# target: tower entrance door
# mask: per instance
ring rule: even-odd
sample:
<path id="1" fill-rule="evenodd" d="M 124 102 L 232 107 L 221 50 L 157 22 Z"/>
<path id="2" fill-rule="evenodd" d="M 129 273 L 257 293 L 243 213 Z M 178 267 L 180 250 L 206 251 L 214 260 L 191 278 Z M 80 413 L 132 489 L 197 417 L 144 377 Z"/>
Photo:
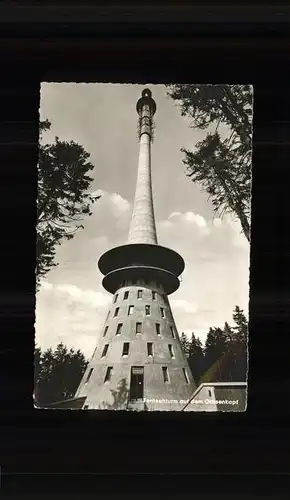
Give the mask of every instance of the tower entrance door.
<path id="1" fill-rule="evenodd" d="M 132 367 L 131 370 L 130 392 L 129 399 L 131 401 L 138 401 L 143 400 L 144 386 L 144 367 Z"/>

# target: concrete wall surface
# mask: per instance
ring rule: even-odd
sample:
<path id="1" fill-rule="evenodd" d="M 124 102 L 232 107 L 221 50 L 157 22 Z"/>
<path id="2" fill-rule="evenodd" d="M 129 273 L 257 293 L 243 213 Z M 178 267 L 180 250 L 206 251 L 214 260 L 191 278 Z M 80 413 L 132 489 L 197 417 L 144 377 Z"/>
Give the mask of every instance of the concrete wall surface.
<path id="1" fill-rule="evenodd" d="M 182 348 L 168 299 L 158 284 L 145 285 L 140 282 L 135 285 L 123 287 L 118 290 L 114 297 L 101 333 L 101 337 L 87 368 L 75 397 L 86 396 L 86 404 L 89 408 L 100 409 L 133 409 L 130 400 L 131 369 L 136 366 L 143 367 L 144 375 L 143 410 L 180 410 L 196 388 L 192 375 Z M 124 343 L 129 343 L 129 355 L 123 355 Z M 168 381 L 164 381 L 163 367 L 167 367 Z M 111 370 L 110 380 L 104 381 L 109 366 Z M 148 356 L 148 343 L 152 344 L 153 354 Z M 136 323 L 141 323 L 141 333 L 137 333 Z M 150 306 L 150 312 L 147 316 L 145 306 Z M 108 345 L 107 354 L 103 356 L 105 345 Z M 128 314 L 129 306 L 133 306 L 132 314 Z M 118 335 L 118 325 L 123 325 Z M 164 311 L 164 318 L 161 313 L 161 307 Z M 155 324 L 159 325 L 159 334 Z M 129 293 L 125 300 L 125 292 Z M 136 407 L 140 410 L 140 403 Z"/>
<path id="2" fill-rule="evenodd" d="M 184 406 L 183 411 L 201 411 L 205 412 L 210 411 L 245 411 L 246 409 L 247 383 L 221 382 L 219 383 L 203 383 L 197 388 L 188 404 Z"/>

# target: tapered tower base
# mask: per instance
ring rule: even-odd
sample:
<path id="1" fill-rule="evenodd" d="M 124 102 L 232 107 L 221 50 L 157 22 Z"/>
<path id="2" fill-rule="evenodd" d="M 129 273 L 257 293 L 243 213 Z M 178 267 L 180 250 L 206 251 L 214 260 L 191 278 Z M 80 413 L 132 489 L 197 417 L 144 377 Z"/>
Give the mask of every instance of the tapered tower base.
<path id="1" fill-rule="evenodd" d="M 195 385 L 187 362 L 184 355 L 176 328 L 167 296 L 164 291 L 153 282 L 145 284 L 141 279 L 134 285 L 119 288 L 115 295 L 97 347 L 89 364 L 82 382 L 75 397 L 86 397 L 83 408 L 92 409 L 100 409 L 148 411 L 180 411 L 195 390 Z"/>

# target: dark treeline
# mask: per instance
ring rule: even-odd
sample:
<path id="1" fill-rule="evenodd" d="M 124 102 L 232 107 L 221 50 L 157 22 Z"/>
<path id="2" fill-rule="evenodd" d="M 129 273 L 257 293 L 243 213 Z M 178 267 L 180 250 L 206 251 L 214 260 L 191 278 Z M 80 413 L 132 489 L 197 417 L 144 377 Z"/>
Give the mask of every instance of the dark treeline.
<path id="1" fill-rule="evenodd" d="M 76 391 L 88 363 L 84 356 L 80 350 L 74 351 L 73 349 L 69 349 L 61 342 L 54 351 L 50 348 L 42 352 L 38 346 L 35 351 L 34 370 L 34 393 L 36 402 L 41 406 L 50 404 L 74 397 Z"/>
<path id="2" fill-rule="evenodd" d="M 210 327 L 204 347 L 198 338 L 193 333 L 190 341 L 183 332 L 180 338 L 183 349 L 187 357 L 192 374 L 197 385 L 201 383 L 210 381 L 215 382 L 245 382 L 247 377 L 247 341 L 248 323 L 244 312 L 236 305 L 233 314 L 233 326 L 230 326 L 226 321 L 223 328 L 215 327 Z"/>

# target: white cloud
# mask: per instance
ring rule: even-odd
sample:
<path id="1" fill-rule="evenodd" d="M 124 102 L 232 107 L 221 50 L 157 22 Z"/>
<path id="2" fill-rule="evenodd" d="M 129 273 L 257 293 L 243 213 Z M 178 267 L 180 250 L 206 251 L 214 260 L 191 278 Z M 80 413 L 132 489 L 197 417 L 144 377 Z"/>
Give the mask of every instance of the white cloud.
<path id="1" fill-rule="evenodd" d="M 72 347 L 75 351 L 79 349 L 85 356 L 87 359 L 91 359 L 94 349 L 96 346 L 97 342 L 96 338 L 95 338 L 91 335 L 81 334 L 83 335 L 76 336 L 71 340 L 67 339 L 67 341 L 63 343 L 65 343 L 69 348 Z"/>
<path id="2" fill-rule="evenodd" d="M 128 200 L 124 199 L 120 194 L 116 193 L 112 193 L 110 196 L 110 199 L 115 210 L 115 214 L 118 216 L 121 212 L 122 215 L 123 213 L 128 211 L 129 210 L 131 205 Z"/>
<path id="3" fill-rule="evenodd" d="M 223 221 L 219 218 L 215 218 L 214 220 L 213 218 L 213 226 L 217 228 L 219 228 L 223 225 Z"/>
<path id="4" fill-rule="evenodd" d="M 178 309 L 190 314 L 192 313 L 196 313 L 198 309 L 197 305 L 193 303 L 191 303 L 185 300 L 181 299 L 173 299 L 170 301 L 173 309 Z"/>
<path id="5" fill-rule="evenodd" d="M 244 234 L 240 232 L 239 234 L 234 234 L 232 238 L 232 245 L 237 248 L 243 248 L 248 249 L 250 248 L 250 244 Z"/>
<path id="6" fill-rule="evenodd" d="M 86 304 L 93 307 L 106 307 L 111 301 L 111 297 L 108 293 L 97 292 L 91 289 L 82 289 L 76 285 L 70 284 L 62 284 L 52 285 L 51 283 L 44 281 L 41 286 L 43 290 L 58 293 L 66 294 L 75 301 L 79 303 Z"/>
<path id="7" fill-rule="evenodd" d="M 103 190 L 99 189 L 97 190 L 96 190 L 90 193 L 92 197 L 102 196 L 106 193 Z"/>
<path id="8" fill-rule="evenodd" d="M 161 222 L 161 227 L 172 227 L 173 222 L 180 224 L 193 224 L 197 226 L 200 231 L 201 235 L 206 235 L 210 234 L 210 228 L 205 218 L 199 214 L 195 213 L 191 211 L 187 211 L 183 213 L 179 212 L 173 212 L 169 215 L 167 220 Z"/>
<path id="9" fill-rule="evenodd" d="M 250 246 L 248 241 L 244 234 L 243 234 L 240 222 L 230 214 L 227 214 L 224 218 L 223 222 L 224 226 L 230 229 L 231 233 L 231 242 L 234 247 L 239 248 L 244 248 L 249 250 Z"/>
<path id="10" fill-rule="evenodd" d="M 173 212 L 169 215 L 168 219 L 181 216 L 182 215 L 181 212 Z"/>
<path id="11" fill-rule="evenodd" d="M 35 336 L 37 344 L 44 350 L 51 346 L 53 349 L 61 342 L 68 346 L 76 349 L 80 348 L 86 357 L 90 356 L 97 341 L 105 316 L 105 311 L 112 299 L 110 294 L 105 293 L 87 288 L 82 288 L 72 284 L 54 284 L 44 280 L 37 297 L 36 308 Z"/>
<path id="12" fill-rule="evenodd" d="M 205 219 L 201 216 L 190 211 L 189 211 L 185 213 L 184 212 L 183 218 L 184 216 L 184 220 L 188 222 L 192 222 L 196 223 L 199 227 L 203 228 L 207 226 L 207 223 Z"/>
<path id="13" fill-rule="evenodd" d="M 157 225 L 158 227 L 163 228 L 169 228 L 173 227 L 173 223 L 169 220 L 164 220 L 157 223 Z"/>
<path id="14" fill-rule="evenodd" d="M 94 191 L 94 194 L 98 194 L 102 196 L 99 201 L 104 205 L 105 209 L 111 211 L 115 217 L 119 217 L 127 213 L 130 209 L 131 205 L 129 201 L 124 198 L 118 193 L 115 192 L 111 193 L 102 190 Z"/>
<path id="15" fill-rule="evenodd" d="M 249 246 L 245 237 L 241 232 L 240 223 L 230 217 L 206 219 L 199 214 L 192 211 L 183 212 L 172 212 L 167 219 L 159 222 L 159 243 L 178 251 L 185 260 L 185 268 L 179 288 L 170 299 L 177 328 L 180 334 L 184 332 L 190 336 L 192 332 L 204 342 L 210 326 L 223 326 L 225 321 L 232 322 L 232 312 L 236 304 L 245 309 L 245 304 L 248 299 L 248 275 L 247 256 L 249 259 Z"/>
<path id="16" fill-rule="evenodd" d="M 68 346 L 80 347 L 86 356 L 90 355 L 99 335 L 105 316 L 106 310 L 113 297 L 102 288 L 102 276 L 97 267 L 97 263 L 101 254 L 109 248 L 116 245 L 117 239 L 122 239 L 122 225 L 127 230 L 130 214 L 130 203 L 120 194 L 99 189 L 91 192 L 92 196 L 102 196 L 93 206 L 93 215 L 84 221 L 85 230 L 78 232 L 72 241 L 66 242 L 57 249 L 57 259 L 59 266 L 50 271 L 47 279 L 43 280 L 37 297 L 35 331 L 36 341 L 44 350 L 50 346 L 55 347 L 61 340 Z"/>
<path id="17" fill-rule="evenodd" d="M 99 189 L 91 193 L 92 196 L 102 196 L 93 206 L 93 216 L 94 218 L 98 217 L 99 219 L 104 217 L 106 218 L 111 215 L 117 219 L 118 226 L 123 219 L 127 225 L 130 214 L 131 203 L 120 194 L 116 192 L 109 192 Z M 112 227 L 112 222 L 108 225 Z"/>
<path id="18" fill-rule="evenodd" d="M 44 281 L 41 282 L 41 288 L 44 290 L 52 290 L 53 288 L 53 284 L 49 282 L 44 280 Z"/>

